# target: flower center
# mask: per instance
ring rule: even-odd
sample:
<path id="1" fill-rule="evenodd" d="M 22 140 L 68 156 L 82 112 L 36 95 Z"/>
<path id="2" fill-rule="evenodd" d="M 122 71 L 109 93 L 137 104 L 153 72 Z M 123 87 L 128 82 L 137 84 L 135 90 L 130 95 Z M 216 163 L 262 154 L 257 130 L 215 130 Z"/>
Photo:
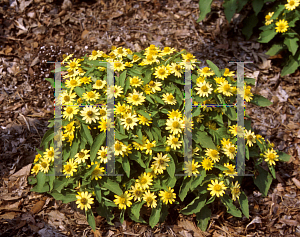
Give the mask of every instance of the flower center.
<path id="1" fill-rule="evenodd" d="M 214 149 L 211 153 L 212 156 L 214 157 L 218 155 L 218 152 L 215 150 Z"/>
<path id="2" fill-rule="evenodd" d="M 122 146 L 118 143 L 116 144 L 115 145 L 116 150 L 121 150 Z"/>
<path id="3" fill-rule="evenodd" d="M 208 90 L 207 85 L 206 87 L 205 85 L 201 87 L 201 89 L 203 92 L 207 92 Z"/>
<path id="4" fill-rule="evenodd" d="M 166 193 L 165 196 L 167 199 L 171 199 L 172 195 L 172 193 Z"/>
<path id="5" fill-rule="evenodd" d="M 77 81 L 75 80 L 71 80 L 70 83 L 72 86 L 76 86 L 77 85 Z"/>
<path id="6" fill-rule="evenodd" d="M 98 86 L 102 86 L 102 81 L 98 80 L 96 82 L 97 87 Z"/>
<path id="7" fill-rule="evenodd" d="M 120 62 L 116 62 L 115 65 L 115 67 L 120 67 L 121 65 L 121 63 Z"/>
<path id="8" fill-rule="evenodd" d="M 159 163 L 161 165 L 162 165 L 166 162 L 164 160 L 160 160 Z"/>
<path id="9" fill-rule="evenodd" d="M 180 125 L 179 122 L 175 121 L 173 123 L 173 128 L 179 128 Z"/>
<path id="10" fill-rule="evenodd" d="M 275 155 L 273 154 L 269 154 L 269 160 L 274 160 L 275 159 Z"/>
<path id="11" fill-rule="evenodd" d="M 204 67 L 202 71 L 204 72 L 202 73 L 209 73 L 209 68 L 208 67 Z"/>
<path id="12" fill-rule="evenodd" d="M 153 201 L 152 197 L 147 197 L 147 201 L 148 203 L 152 203 Z"/>
<path id="13" fill-rule="evenodd" d="M 47 168 L 48 165 L 47 162 L 42 162 L 41 165 L 43 168 Z"/>
<path id="14" fill-rule="evenodd" d="M 234 153 L 235 151 L 235 147 L 230 147 L 229 150 L 230 153 Z"/>
<path id="15" fill-rule="evenodd" d="M 224 84 L 224 89 L 225 91 L 229 91 L 230 89 L 230 85 L 226 84 L 225 86 Z"/>
<path id="16" fill-rule="evenodd" d="M 73 112 L 73 108 L 69 107 L 68 107 L 66 111 L 69 115 L 70 114 Z"/>
<path id="17" fill-rule="evenodd" d="M 152 81 L 150 81 L 149 84 L 149 86 L 154 86 L 156 84 Z"/>
<path id="18" fill-rule="evenodd" d="M 70 172 L 72 169 L 71 165 L 66 165 L 65 170 L 68 172 Z"/>
<path id="19" fill-rule="evenodd" d="M 79 152 L 79 156 L 78 154 L 79 158 L 83 158 L 85 155 L 85 153 L 83 152 Z"/>
<path id="20" fill-rule="evenodd" d="M 164 75 L 165 74 L 165 70 L 163 69 L 159 69 L 159 73 L 160 75 Z"/>
<path id="21" fill-rule="evenodd" d="M 85 198 L 81 198 L 81 204 L 86 205 L 88 202 L 89 201 Z"/>
<path id="22" fill-rule="evenodd" d="M 71 62 L 69 66 L 71 67 L 69 68 L 75 68 L 76 67 L 76 63 L 75 62 Z"/>
<path id="23" fill-rule="evenodd" d="M 147 183 L 147 179 L 143 178 L 140 180 L 141 185 L 142 184 L 146 184 Z"/>
<path id="24" fill-rule="evenodd" d="M 48 154 L 48 156 L 52 157 L 54 154 L 54 152 L 53 151 L 49 151 Z"/>
<path id="25" fill-rule="evenodd" d="M 95 114 L 91 111 L 88 111 L 87 114 L 88 117 L 91 117 Z"/>
<path id="26" fill-rule="evenodd" d="M 126 123 L 131 124 L 132 123 L 132 119 L 130 118 L 126 118 Z"/>
<path id="27" fill-rule="evenodd" d="M 91 91 L 89 92 L 87 93 L 89 94 L 87 94 L 89 98 L 94 98 L 95 96 L 95 94 Z"/>
<path id="28" fill-rule="evenodd" d="M 137 95 L 133 95 L 132 98 L 134 101 L 138 101 L 139 96 Z"/>
<path id="29" fill-rule="evenodd" d="M 96 56 L 97 55 L 97 51 L 93 50 L 92 53 L 93 56 Z"/>
<path id="30" fill-rule="evenodd" d="M 178 142 L 178 138 L 173 138 L 172 140 L 172 144 L 173 142 L 174 144 Z"/>
<path id="31" fill-rule="evenodd" d="M 105 116 L 106 115 L 106 111 L 104 110 L 100 110 L 100 114 L 101 116 Z"/>
<path id="32" fill-rule="evenodd" d="M 70 97 L 68 96 L 64 96 L 64 100 L 67 102 L 70 101 Z"/>
<path id="33" fill-rule="evenodd" d="M 222 189 L 221 185 L 217 184 L 214 186 L 214 190 L 217 191 L 221 191 Z"/>

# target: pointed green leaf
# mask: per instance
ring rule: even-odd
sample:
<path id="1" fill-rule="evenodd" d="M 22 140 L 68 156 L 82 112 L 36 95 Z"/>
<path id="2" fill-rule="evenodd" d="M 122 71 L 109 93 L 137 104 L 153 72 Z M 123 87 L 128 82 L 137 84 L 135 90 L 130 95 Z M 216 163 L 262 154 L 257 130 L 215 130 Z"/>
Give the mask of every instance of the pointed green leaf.
<path id="1" fill-rule="evenodd" d="M 222 76 L 220 71 L 218 67 L 211 61 L 210 60 L 206 60 L 206 62 L 209 66 L 215 73 L 217 77 L 221 77 Z"/>
<path id="2" fill-rule="evenodd" d="M 102 187 L 103 187 L 118 195 L 119 196 L 123 194 L 123 192 L 120 187 L 119 184 L 114 181 L 110 180 L 111 179 L 107 179 L 102 183 Z"/>
<path id="3" fill-rule="evenodd" d="M 240 211 L 233 203 L 232 199 L 226 194 L 225 194 L 221 197 L 220 198 L 222 202 L 226 207 L 227 208 L 227 212 L 236 217 L 242 217 L 242 215 Z"/>
<path id="4" fill-rule="evenodd" d="M 266 98 L 260 95 L 254 94 L 253 96 L 253 100 L 252 98 L 251 103 L 252 103 L 259 106 L 264 107 L 272 105 L 273 103 L 271 102 Z"/>
<path id="5" fill-rule="evenodd" d="M 224 11 L 227 21 L 230 22 L 236 11 L 237 7 L 237 0 L 228 0 L 223 3 Z"/>
<path id="6" fill-rule="evenodd" d="M 268 192 L 269 189 L 273 179 L 272 178 L 271 174 L 267 171 L 261 167 L 259 166 L 257 166 L 257 169 L 259 173 L 257 177 L 253 177 L 255 185 L 259 188 L 260 192 L 264 195 L 262 196 L 267 196 Z"/>
<path id="7" fill-rule="evenodd" d="M 101 132 L 103 133 L 98 134 L 93 143 L 91 150 L 90 156 L 90 160 L 93 162 L 96 157 L 97 153 L 100 148 L 101 144 L 102 146 L 106 139 L 106 134 L 105 132 Z"/>
<path id="8" fill-rule="evenodd" d="M 211 12 L 211 6 L 212 0 L 199 0 L 199 8 L 200 12 L 199 17 L 197 21 L 198 22 L 199 22 L 205 19 L 206 15 L 210 12 Z"/>
<path id="9" fill-rule="evenodd" d="M 207 205 L 205 205 L 201 210 L 201 211 L 196 214 L 196 218 L 198 222 L 198 225 L 197 225 L 202 231 L 206 231 L 211 215 L 212 214 L 210 209 L 209 209 Z"/>
<path id="10" fill-rule="evenodd" d="M 204 195 L 199 196 L 201 197 L 197 197 L 190 203 L 184 208 L 179 212 L 183 214 L 184 215 L 189 215 L 200 212 L 200 210 L 204 207 L 206 200 L 207 195 L 206 194 Z"/>
<path id="11" fill-rule="evenodd" d="M 247 197 L 244 192 L 241 192 L 240 196 L 239 197 L 239 203 L 242 211 L 245 216 L 249 219 L 249 206 Z"/>
<path id="12" fill-rule="evenodd" d="M 94 232 L 96 229 L 96 224 L 93 212 L 91 209 L 88 209 L 87 213 L 86 211 L 86 217 L 89 224 L 93 230 Z"/>
<path id="13" fill-rule="evenodd" d="M 159 222 L 161 210 L 161 202 L 159 201 L 158 200 L 157 207 L 152 209 L 151 215 L 149 219 L 149 224 L 151 227 L 152 228 Z"/>

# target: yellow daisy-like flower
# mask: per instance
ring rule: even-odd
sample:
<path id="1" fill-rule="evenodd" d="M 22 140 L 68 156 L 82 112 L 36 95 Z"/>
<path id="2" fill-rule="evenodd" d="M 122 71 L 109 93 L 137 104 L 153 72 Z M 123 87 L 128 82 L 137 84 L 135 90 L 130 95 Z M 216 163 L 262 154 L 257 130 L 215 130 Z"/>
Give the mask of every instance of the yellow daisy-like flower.
<path id="1" fill-rule="evenodd" d="M 229 131 L 233 136 L 237 136 L 238 135 L 239 137 L 243 137 L 244 135 L 244 131 L 242 127 L 237 125 L 237 124 L 233 125 L 228 127 L 230 128 Z"/>
<path id="2" fill-rule="evenodd" d="M 128 97 L 127 98 L 127 102 L 137 106 L 140 105 L 142 105 L 145 100 L 146 97 L 142 95 L 144 94 L 142 92 L 140 93 L 134 89 L 133 92 L 134 93 L 129 93 Z"/>
<path id="3" fill-rule="evenodd" d="M 223 151 L 225 155 L 231 159 L 235 159 L 234 158 L 237 152 L 236 146 L 231 143 L 223 147 Z"/>
<path id="4" fill-rule="evenodd" d="M 114 50 L 113 51 L 114 54 L 118 57 L 126 57 L 128 54 L 127 50 L 121 47 L 119 47 Z"/>
<path id="5" fill-rule="evenodd" d="M 198 164 L 198 162 L 195 162 L 194 158 L 192 161 L 193 162 L 187 161 L 185 162 L 184 171 L 188 176 L 189 177 L 193 176 L 191 175 L 195 175 L 199 174 L 198 168 L 202 165 Z"/>
<path id="6" fill-rule="evenodd" d="M 64 125 L 65 133 L 66 134 L 73 134 L 75 132 L 75 128 L 74 123 L 76 122 L 73 121 L 71 122 L 65 126 Z"/>
<path id="7" fill-rule="evenodd" d="M 68 120 L 69 122 L 72 118 L 73 120 L 74 114 L 75 116 L 78 112 L 79 111 L 77 107 L 73 106 L 69 106 L 66 108 L 65 109 L 63 113 L 63 118 Z"/>
<path id="8" fill-rule="evenodd" d="M 285 4 L 285 8 L 290 11 L 295 9 L 295 8 L 299 6 L 300 3 L 299 0 L 287 0 L 287 4 Z"/>
<path id="9" fill-rule="evenodd" d="M 114 146 L 115 150 L 114 155 L 117 156 L 119 155 L 124 156 L 124 152 L 126 152 L 126 145 L 125 145 L 121 142 L 120 141 L 116 141 Z"/>
<path id="10" fill-rule="evenodd" d="M 157 204 L 157 202 L 155 198 L 158 196 L 154 195 L 154 193 L 151 193 L 149 189 L 148 191 L 145 192 L 143 198 L 144 201 L 146 201 L 148 207 L 155 208 L 156 208 Z"/>
<path id="11" fill-rule="evenodd" d="M 37 163 L 40 159 L 41 158 L 42 158 L 41 154 L 37 154 L 35 157 L 34 162 L 32 163 Z"/>
<path id="12" fill-rule="evenodd" d="M 139 119 L 138 117 L 139 121 L 139 124 L 150 126 L 149 122 L 150 123 L 152 123 L 152 120 L 151 122 L 152 118 L 151 120 L 149 120 L 143 116 L 139 114 L 138 113 Z"/>
<path id="13" fill-rule="evenodd" d="M 89 158 L 90 156 L 88 153 L 91 151 L 89 150 L 81 149 L 81 151 L 75 155 L 75 162 L 79 163 L 77 164 L 85 163 L 85 160 Z"/>
<path id="14" fill-rule="evenodd" d="M 175 200 L 176 196 L 176 193 L 174 193 L 174 189 L 173 189 L 170 187 L 168 187 L 168 191 L 161 191 L 159 192 L 159 196 L 161 196 L 161 201 L 162 199 L 163 203 L 168 204 L 168 201 L 171 205 Z"/>
<path id="15" fill-rule="evenodd" d="M 171 63 L 170 68 L 170 72 L 175 75 L 175 76 L 179 78 L 180 77 L 182 76 L 183 72 L 183 68 L 180 64 L 176 63 Z"/>
<path id="16" fill-rule="evenodd" d="M 123 92 L 123 88 L 120 86 L 114 85 L 116 86 L 110 86 L 108 90 L 107 88 L 105 91 L 105 94 L 107 94 L 107 96 L 109 99 L 113 98 L 114 95 L 114 98 L 118 98 Z"/>
<path id="17" fill-rule="evenodd" d="M 148 95 L 153 94 L 152 90 L 147 83 L 143 88 L 142 86 L 142 89 L 146 95 Z"/>
<path id="18" fill-rule="evenodd" d="M 286 32 L 289 26 L 288 27 L 288 22 L 285 20 L 280 20 L 275 23 L 276 25 L 275 30 L 276 28 L 276 32 L 282 33 Z"/>
<path id="19" fill-rule="evenodd" d="M 227 68 L 226 67 L 223 75 L 225 77 L 231 77 L 235 75 L 234 72 L 235 71 L 231 71 Z"/>
<path id="20" fill-rule="evenodd" d="M 152 184 L 152 177 L 151 175 L 146 173 L 145 171 L 144 174 L 140 175 L 136 181 L 136 185 L 140 187 L 142 188 L 140 189 L 146 190 L 144 189 L 149 189 L 149 188 Z"/>
<path id="21" fill-rule="evenodd" d="M 89 209 L 91 209 L 91 205 L 89 205 L 95 203 L 93 202 L 94 198 L 92 198 L 92 194 L 90 194 L 86 191 L 84 192 L 78 192 L 78 195 L 76 195 L 77 201 L 76 200 L 77 207 L 81 209 L 82 211 L 84 208 L 86 212 Z"/>
<path id="22" fill-rule="evenodd" d="M 274 13 L 275 12 L 269 12 L 268 15 L 265 16 L 265 22 L 266 20 L 265 25 L 270 25 L 273 21 L 274 20 L 270 20 Z"/>
<path id="23" fill-rule="evenodd" d="M 169 76 L 170 74 L 169 70 L 164 65 L 156 67 L 155 73 L 152 74 L 155 75 L 155 78 L 159 78 L 159 79 L 163 80 Z"/>
<path id="24" fill-rule="evenodd" d="M 143 85 L 143 83 L 141 79 L 139 77 L 135 76 L 133 77 L 128 78 L 130 79 L 130 85 L 134 87 L 138 87 L 142 85 Z"/>
<path id="25" fill-rule="evenodd" d="M 195 117 L 197 123 L 202 123 L 202 122 L 204 119 L 204 115 L 202 114 L 199 115 Z"/>
<path id="26" fill-rule="evenodd" d="M 91 77 L 82 77 L 80 80 L 81 83 L 85 84 L 85 85 L 90 83 L 91 81 L 92 83 Z"/>
<path id="27" fill-rule="evenodd" d="M 125 155 L 128 156 L 130 154 L 132 154 L 131 149 L 132 151 L 132 146 L 130 143 L 126 148 Z"/>
<path id="28" fill-rule="evenodd" d="M 232 96 L 232 89 L 230 85 L 229 86 L 228 81 L 225 81 L 221 83 L 220 84 L 217 89 L 219 93 L 221 93 L 226 96 Z"/>
<path id="29" fill-rule="evenodd" d="M 215 77 L 214 79 L 217 84 L 220 84 L 226 80 L 224 77 Z"/>
<path id="30" fill-rule="evenodd" d="M 252 147 L 254 142 L 255 144 L 256 142 L 256 137 L 253 131 L 252 133 L 251 130 L 249 130 L 247 131 L 246 129 L 245 134 L 245 138 L 247 141 L 246 145 L 249 145 L 247 146 Z"/>
<path id="31" fill-rule="evenodd" d="M 85 106 L 81 112 L 81 115 L 86 122 L 90 124 L 93 122 L 95 123 L 97 119 L 98 120 L 99 120 L 99 116 L 97 116 L 101 114 L 97 111 L 99 111 L 97 107 Z"/>
<path id="32" fill-rule="evenodd" d="M 66 87 L 71 89 L 72 90 L 76 87 L 82 86 L 80 85 L 82 84 L 78 78 L 73 78 L 71 79 L 66 81 L 65 83 Z"/>
<path id="33" fill-rule="evenodd" d="M 193 63 L 197 62 L 197 59 L 195 59 L 195 56 L 190 53 L 186 53 L 188 54 L 182 54 L 182 58 L 185 59 L 179 64 L 182 65 L 184 67 L 186 67 L 188 69 L 194 70 L 195 64 Z M 187 66 L 189 65 L 185 63 L 191 63 L 191 66 Z"/>
<path id="34" fill-rule="evenodd" d="M 168 166 L 170 166 L 166 163 L 170 161 L 169 156 L 168 158 L 168 154 L 163 155 L 162 153 L 158 153 L 157 156 L 158 157 L 153 157 L 154 161 L 155 160 L 152 164 L 151 168 L 154 169 L 155 169 L 155 174 L 162 174 L 165 169 L 166 171 L 166 167 Z"/>
<path id="35" fill-rule="evenodd" d="M 150 142 L 147 138 L 145 146 L 146 150 L 146 154 L 148 154 L 152 155 L 152 147 L 155 147 L 156 141 Z"/>
<path id="36" fill-rule="evenodd" d="M 229 144 L 231 144 L 231 143 L 230 139 L 226 139 L 224 137 L 221 141 L 222 146 L 224 147 Z"/>
<path id="37" fill-rule="evenodd" d="M 264 154 L 265 161 L 270 163 L 268 164 L 271 165 L 275 165 L 275 161 L 279 161 L 278 160 L 279 155 L 277 155 L 277 152 L 272 149 L 268 149 Z"/>
<path id="38" fill-rule="evenodd" d="M 213 149 L 211 149 L 207 148 L 205 152 L 205 155 L 211 159 L 214 163 L 219 162 L 220 156 L 219 157 L 219 152 L 217 150 Z"/>
<path id="39" fill-rule="evenodd" d="M 77 95 L 75 94 L 77 93 L 71 93 L 65 90 L 64 92 L 59 95 L 59 100 L 61 100 L 61 104 L 64 105 L 72 105 L 72 102 L 74 102 L 74 97 L 75 99 Z"/>
<path id="40" fill-rule="evenodd" d="M 40 164 L 35 164 L 31 170 L 31 174 L 33 174 L 37 175 L 40 170 Z"/>
<path id="41" fill-rule="evenodd" d="M 209 67 L 205 67 L 201 69 L 198 69 L 198 74 L 201 76 L 206 77 L 215 75 L 216 74 L 212 71 L 211 70 Z"/>
<path id="42" fill-rule="evenodd" d="M 171 132 L 173 135 L 177 135 L 178 133 L 182 133 L 182 131 L 184 128 L 184 121 L 179 118 L 175 117 L 173 119 L 171 118 L 167 120 L 166 125 L 167 125 L 166 130 L 171 130 Z"/>
<path id="43" fill-rule="evenodd" d="M 163 101 L 167 104 L 175 105 L 177 102 L 174 96 L 170 93 L 165 93 L 167 94 L 163 94 Z"/>
<path id="44" fill-rule="evenodd" d="M 130 113 L 126 115 L 125 114 L 124 118 L 119 119 L 121 120 L 121 125 L 123 125 L 126 130 L 130 130 L 129 129 L 133 130 L 135 128 L 133 127 L 138 125 L 138 121 L 139 121 L 137 117 L 136 119 L 136 114 L 133 115 Z"/>
<path id="45" fill-rule="evenodd" d="M 64 165 L 64 169 L 63 172 L 66 176 L 68 178 L 71 176 L 73 176 L 73 173 L 78 171 L 76 170 L 77 166 L 76 160 L 75 162 L 73 158 L 66 162 L 66 165 Z"/>
<path id="46" fill-rule="evenodd" d="M 102 149 L 98 150 L 97 155 L 98 155 L 97 158 L 100 159 L 100 163 L 102 163 L 106 164 L 108 160 L 107 157 L 107 147 L 101 146 L 101 148 Z"/>
<path id="47" fill-rule="evenodd" d="M 79 59 L 74 59 L 70 61 L 66 67 L 67 69 L 68 67 L 68 71 L 73 71 L 77 70 L 80 65 L 81 67 L 81 64 L 79 64 Z"/>
<path id="48" fill-rule="evenodd" d="M 174 48 L 166 47 L 163 48 L 165 49 L 161 50 L 163 51 L 159 53 L 159 56 L 163 56 L 171 54 L 176 50 Z"/>
<path id="49" fill-rule="evenodd" d="M 96 102 L 96 99 L 97 101 L 100 97 L 100 94 L 98 92 L 94 91 L 91 91 L 87 92 L 82 95 L 82 98 L 86 100 L 87 101 L 92 101 Z"/>
<path id="50" fill-rule="evenodd" d="M 201 163 L 201 164 L 205 170 L 211 170 L 213 168 L 213 164 L 214 164 L 210 158 L 204 158 L 202 162 Z"/>
<path id="51" fill-rule="evenodd" d="M 245 98 L 246 102 L 250 102 L 252 99 L 253 94 L 251 92 L 251 88 L 249 85 L 248 87 L 244 89 L 244 100 Z"/>
<path id="52" fill-rule="evenodd" d="M 133 55 L 133 60 L 132 61 L 133 63 L 136 62 L 141 59 L 138 55 Z"/>
<path id="53" fill-rule="evenodd" d="M 201 97 L 208 97 L 211 93 L 213 90 L 212 85 L 205 81 L 201 83 L 198 83 L 197 86 L 199 87 L 195 87 L 195 90 L 197 90 L 197 93 L 195 93 Z"/>
<path id="54" fill-rule="evenodd" d="M 228 164 L 224 164 L 224 168 L 225 167 L 228 169 L 222 172 L 227 176 L 232 177 L 234 177 L 236 174 L 237 176 L 237 173 L 235 169 L 235 165 L 234 167 L 232 164 L 226 163 Z"/>
<path id="55" fill-rule="evenodd" d="M 62 57 L 63 55 L 63 59 L 61 64 L 62 64 L 70 59 L 73 55 L 74 54 L 67 55 L 63 54 Z"/>
<path id="56" fill-rule="evenodd" d="M 106 81 L 104 80 L 96 80 L 95 84 L 93 85 L 93 89 L 103 89 L 106 84 Z"/>
<path id="57" fill-rule="evenodd" d="M 172 108 L 172 112 L 169 111 L 168 113 L 168 117 L 172 119 L 176 117 L 179 118 L 183 117 L 182 116 L 182 113 L 177 109 L 175 112 Z"/>
<path id="58" fill-rule="evenodd" d="M 140 201 L 141 201 L 142 197 L 143 199 L 144 192 L 139 185 L 135 184 L 135 186 L 131 186 L 131 190 L 128 192 L 131 192 L 133 196 L 135 202 L 137 200 Z"/>
<path id="59" fill-rule="evenodd" d="M 41 159 L 39 164 L 40 166 L 40 171 L 45 172 L 43 173 L 48 173 L 50 166 L 49 160 L 45 158 L 44 158 L 42 159 Z"/>
<path id="60" fill-rule="evenodd" d="M 114 61 L 113 64 L 113 68 L 114 70 L 120 72 L 118 71 L 123 71 L 125 68 L 125 66 L 123 62 L 119 61 Z"/>
<path id="61" fill-rule="evenodd" d="M 226 189 L 227 189 L 222 180 L 220 183 L 219 183 L 217 179 L 215 180 L 211 180 L 211 184 L 208 184 L 208 186 L 207 190 L 211 190 L 210 194 L 212 195 L 210 196 L 214 196 L 216 195 L 218 197 L 223 196 L 223 193 L 224 195 Z"/>
<path id="62" fill-rule="evenodd" d="M 175 149 L 180 149 L 182 141 L 179 141 L 179 137 L 178 137 L 171 135 L 170 135 L 167 140 L 166 142 L 169 147 L 170 145 L 172 149 L 177 150 Z"/>
<path id="63" fill-rule="evenodd" d="M 98 120 L 99 124 L 98 128 L 100 129 L 100 132 L 106 132 L 106 130 L 110 131 L 112 127 L 113 129 L 114 125 L 111 120 L 110 118 L 107 122 L 107 119 L 105 118 L 101 118 L 99 122 Z"/>
<path id="64" fill-rule="evenodd" d="M 50 161 L 48 162 L 53 162 L 54 160 L 54 147 L 50 147 L 50 149 L 46 149 L 46 151 L 42 154 L 44 154 L 43 158 L 44 156 L 44 159 L 48 159 Z"/>
<path id="65" fill-rule="evenodd" d="M 160 82 L 155 81 L 157 82 L 155 82 L 151 80 L 148 84 L 147 84 L 150 89 L 151 89 L 153 93 L 156 93 L 157 91 L 161 91 L 161 89 L 162 83 Z"/>
<path id="66" fill-rule="evenodd" d="M 96 179 L 94 180 L 102 179 L 102 177 L 105 171 L 105 168 L 104 167 L 100 167 L 100 165 L 99 163 L 98 165 L 96 161 L 95 163 L 93 162 L 90 164 L 92 165 L 97 164 L 95 168 L 94 169 L 92 172 L 91 176 L 91 180 L 92 180 Z"/>
<path id="67" fill-rule="evenodd" d="M 232 187 L 230 188 L 231 190 L 232 197 L 233 201 L 236 201 L 237 198 L 238 200 L 241 193 L 240 188 L 241 188 L 239 183 L 238 182 L 237 180 L 235 184 L 232 183 Z"/>
<path id="68" fill-rule="evenodd" d="M 139 65 L 143 66 L 146 65 L 150 65 L 157 62 L 157 56 L 152 54 L 148 54 L 146 57 Z"/>

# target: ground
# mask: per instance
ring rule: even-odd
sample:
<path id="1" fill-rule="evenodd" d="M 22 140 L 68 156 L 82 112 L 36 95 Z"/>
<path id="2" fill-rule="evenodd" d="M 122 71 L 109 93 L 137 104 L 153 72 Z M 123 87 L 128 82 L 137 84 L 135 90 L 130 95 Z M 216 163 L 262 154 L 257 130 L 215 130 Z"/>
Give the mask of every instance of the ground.
<path id="1" fill-rule="evenodd" d="M 248 12 L 247 8 L 233 19 L 230 24 L 226 21 L 220 1 L 213 1 L 212 11 L 203 22 L 196 23 L 199 14 L 198 1 L 192 0 L 173 1 L 169 0 L 108 1 L 102 0 L 75 1 L 43 0 L 5 0 L 0 2 L 0 81 L 0 147 L 1 157 L 0 236 L 215 236 L 300 236 L 300 168 L 299 164 L 300 150 L 300 110 L 299 69 L 294 74 L 280 77 L 282 55 L 270 58 L 264 54 L 269 46 L 257 43 L 257 32 L 248 41 L 241 33 L 241 22 Z M 256 85 L 253 92 L 263 95 L 273 102 L 272 106 L 261 108 L 251 105 L 247 106 L 246 110 L 253 120 L 252 126 L 256 131 L 275 144 L 275 148 L 292 155 L 288 163 L 279 163 L 276 168 L 277 179 L 273 182 L 267 197 L 262 197 L 260 192 L 254 187 L 251 179 L 245 179 L 250 207 L 250 218 L 235 218 L 227 214 L 225 209 L 218 205 L 213 206 L 213 215 L 206 233 L 195 226 L 195 216 L 181 216 L 176 209 L 169 208 L 170 215 L 164 223 L 153 228 L 132 222 L 126 218 L 122 226 L 117 220 L 114 226 L 109 226 L 101 216 L 96 217 L 97 230 L 94 234 L 87 224 L 84 215 L 73 206 L 58 202 L 49 196 L 30 192 L 31 187 L 27 182 L 31 164 L 44 134 L 47 130 L 48 120 L 53 117 L 53 107 L 54 91 L 44 78 L 55 77 L 50 71 L 54 69 L 53 62 L 62 60 L 62 54 L 73 53 L 78 58 L 94 50 L 109 51 L 112 45 L 125 47 L 137 52 L 151 44 L 174 47 L 178 50 L 185 49 L 193 54 L 205 65 L 207 58 L 222 68 L 226 67 L 236 71 L 236 66 L 227 61 L 254 61 L 245 66 L 245 75 L 256 79 Z"/>

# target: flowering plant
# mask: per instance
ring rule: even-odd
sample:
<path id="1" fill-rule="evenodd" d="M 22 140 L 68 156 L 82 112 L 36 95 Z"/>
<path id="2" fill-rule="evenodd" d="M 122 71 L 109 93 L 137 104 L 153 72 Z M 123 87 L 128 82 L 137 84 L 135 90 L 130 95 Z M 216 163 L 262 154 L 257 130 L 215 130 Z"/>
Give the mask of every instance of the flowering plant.
<path id="1" fill-rule="evenodd" d="M 66 89 L 59 96 L 59 102 L 64 105 L 62 120 L 62 154 L 54 149 L 54 140 L 60 138 L 54 136 L 54 119 L 50 120 L 49 129 L 43 138 L 41 145 L 44 149 L 38 150 L 29 183 L 36 184 L 31 191 L 40 192 L 47 192 L 57 200 L 61 200 L 65 203 L 75 201 L 79 208 L 84 209 L 90 226 L 95 230 L 94 210 L 111 224 L 114 218 L 113 209 L 117 208 L 121 211 L 120 218 L 122 223 L 125 213 L 135 222 L 147 223 L 140 214 L 142 209 L 152 209 L 149 221 L 151 227 L 165 220 L 170 205 L 176 205 L 185 200 L 187 196 L 194 198 L 180 213 L 187 215 L 195 213 L 200 227 L 205 231 L 211 214 L 209 206 L 216 198 L 220 198 L 230 214 L 240 218 L 243 214 L 249 218 L 249 211 L 247 198 L 241 187 L 242 177 L 238 177 L 236 168 L 237 136 L 245 136 L 246 171 L 255 174 L 254 182 L 265 196 L 275 175 L 275 161 L 287 161 L 288 155 L 273 150 L 272 145 L 259 135 L 252 132 L 250 119 L 245 120 L 245 128 L 236 125 L 236 109 L 227 105 L 234 104 L 238 91 L 235 73 L 226 68 L 221 70 L 207 59 L 208 67 L 199 68 L 194 56 L 184 50 L 179 52 L 167 46 L 162 50 L 152 44 L 142 52 L 133 52 L 129 49 L 113 47 L 109 54 L 99 51 L 94 51 L 80 59 L 71 59 L 72 55 L 66 56 L 62 62 L 67 64 L 61 69 L 67 73 L 63 77 L 62 88 Z M 192 119 L 188 119 L 184 112 L 186 103 L 183 88 L 185 84 L 185 69 L 190 70 L 192 85 L 191 91 L 194 106 L 192 110 Z M 260 106 L 267 106 L 271 103 L 263 97 L 251 94 L 251 86 L 255 83 L 255 79 L 245 78 L 243 99 Z M 192 132 L 192 160 L 184 159 L 185 134 L 187 130 Z M 108 114 L 112 113 L 108 107 L 107 98 L 114 98 L 115 103 L 114 108 L 114 123 L 108 119 Z M 109 132 L 114 132 L 114 149 L 112 154 L 106 143 Z M 115 86 L 108 86 L 108 67 L 115 71 Z M 62 176 L 55 176 L 55 159 L 62 159 Z M 109 162 L 113 160 L 115 156 L 114 175 L 108 172 Z M 255 164 L 252 172 L 249 167 L 251 163 Z M 47 79 L 54 85 L 55 80 Z M 263 162 L 266 168 L 260 167 Z"/>

